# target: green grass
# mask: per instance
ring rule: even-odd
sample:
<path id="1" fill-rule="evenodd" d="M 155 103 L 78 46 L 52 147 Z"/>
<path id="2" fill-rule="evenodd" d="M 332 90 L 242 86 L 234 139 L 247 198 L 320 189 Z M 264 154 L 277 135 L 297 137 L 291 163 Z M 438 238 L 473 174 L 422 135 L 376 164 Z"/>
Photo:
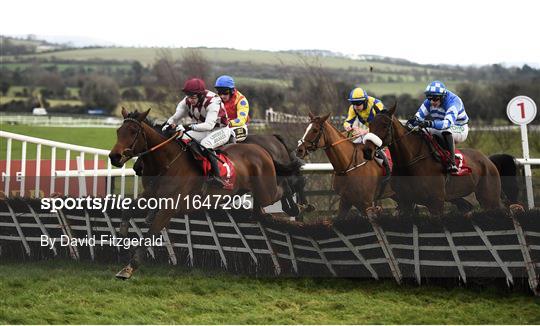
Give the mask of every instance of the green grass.
<path id="1" fill-rule="evenodd" d="M 75 128 L 53 127 L 46 127 L 19 125 L 10 125 L 0 124 L 0 130 L 10 132 L 41 138 L 83 146 L 92 147 L 102 149 L 111 149 L 116 141 L 116 133 L 114 128 Z M 17 141 L 13 141 L 12 146 L 12 159 L 20 159 L 22 148 L 21 142 Z M 27 159 L 35 159 L 36 146 L 29 144 L 27 148 Z M 0 159 L 6 159 L 6 154 L 5 150 L 7 141 L 4 139 L 0 139 Z M 51 155 L 49 150 L 42 150 L 42 159 L 49 159 Z M 64 151 L 57 150 L 57 158 L 64 158 Z M 73 152 L 71 157 L 74 158 Z M 89 156 L 87 159 L 91 159 Z"/>
<path id="2" fill-rule="evenodd" d="M 158 48 L 144 48 L 118 47 L 114 48 L 82 49 L 59 51 L 32 55 L 20 56 L 21 59 L 30 58 L 34 58 L 62 60 L 76 60 L 80 61 L 97 60 L 107 60 L 130 61 L 137 60 L 144 65 L 149 65 L 153 64 L 162 49 Z M 241 50 L 218 48 L 200 48 L 201 53 L 211 62 L 220 62 L 224 63 L 233 62 L 250 62 L 255 64 L 286 65 L 299 66 L 304 64 L 298 55 L 290 53 L 265 51 L 259 50 Z M 396 64 L 357 60 L 335 57 L 323 57 L 316 59 L 309 57 L 308 62 L 316 62 L 327 68 L 344 69 L 356 68 L 357 69 L 368 69 L 372 66 L 376 72 L 388 72 L 409 74 L 416 70 L 423 73 L 437 74 L 446 71 L 443 69 L 428 69 L 424 67 L 419 67 Z M 181 48 L 176 48 L 172 49 L 165 49 L 171 53 L 172 59 L 182 59 L 184 53 L 191 49 Z M 5 56 L 5 64 L 16 63 L 15 57 Z"/>
<path id="3" fill-rule="evenodd" d="M 414 97 L 422 95 L 427 83 L 426 81 L 415 82 L 413 81 L 409 81 L 407 82 L 398 82 L 366 83 L 364 86 L 368 93 L 372 93 L 380 96 L 390 94 L 409 94 Z M 451 89 L 455 89 L 457 83 L 449 82 L 445 84 Z"/>
<path id="4" fill-rule="evenodd" d="M 162 323 L 199 324 L 459 324 L 540 324 L 540 301 L 530 295 L 519 293 L 507 293 L 494 289 L 483 290 L 447 289 L 431 286 L 399 286 L 390 281 L 294 278 L 258 278 L 200 271 L 168 266 L 144 266 L 130 281 L 116 281 L 113 275 L 121 266 L 57 261 L 0 265 L 0 323 L 17 324 L 40 324 L 49 323 L 72 324 L 158 324 Z"/>

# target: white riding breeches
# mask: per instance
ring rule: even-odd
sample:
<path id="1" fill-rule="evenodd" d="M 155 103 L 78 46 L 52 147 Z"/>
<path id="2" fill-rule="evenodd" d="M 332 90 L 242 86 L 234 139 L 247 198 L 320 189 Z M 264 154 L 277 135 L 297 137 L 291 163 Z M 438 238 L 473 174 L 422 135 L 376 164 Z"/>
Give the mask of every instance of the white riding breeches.
<path id="1" fill-rule="evenodd" d="M 468 125 L 458 126 L 459 125 L 454 125 L 449 128 L 444 130 L 440 130 L 432 128 L 427 128 L 428 131 L 433 135 L 437 135 L 441 137 L 443 132 L 451 132 L 455 143 L 459 143 L 464 142 L 467 138 L 469 129 Z"/>
<path id="2" fill-rule="evenodd" d="M 197 131 L 191 130 L 186 133 L 201 144 L 204 148 L 214 149 L 226 144 L 229 140 L 231 136 L 232 132 L 229 127 L 224 127 L 219 129 L 215 129 L 211 131 Z M 191 140 L 185 133 L 182 137 L 183 139 Z"/>

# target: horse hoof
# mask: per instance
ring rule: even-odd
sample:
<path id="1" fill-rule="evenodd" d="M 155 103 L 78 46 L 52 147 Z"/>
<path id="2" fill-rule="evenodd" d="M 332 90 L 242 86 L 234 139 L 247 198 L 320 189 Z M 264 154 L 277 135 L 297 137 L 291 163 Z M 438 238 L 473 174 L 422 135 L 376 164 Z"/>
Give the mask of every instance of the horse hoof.
<path id="1" fill-rule="evenodd" d="M 366 213 L 369 218 L 377 217 L 381 212 L 382 210 L 383 209 L 379 206 L 375 206 L 373 207 L 369 207 L 366 209 Z"/>
<path id="2" fill-rule="evenodd" d="M 509 208 L 512 212 L 513 213 L 524 212 L 525 210 L 523 206 L 524 205 L 518 204 L 511 204 L 509 207 Z"/>
<path id="3" fill-rule="evenodd" d="M 316 207 L 312 204 L 308 204 L 305 209 L 304 212 L 308 213 L 312 212 L 316 210 Z"/>
<path id="4" fill-rule="evenodd" d="M 128 266 L 125 267 L 115 275 L 117 279 L 125 280 L 130 279 L 133 273 L 134 269 L 128 265 Z"/>

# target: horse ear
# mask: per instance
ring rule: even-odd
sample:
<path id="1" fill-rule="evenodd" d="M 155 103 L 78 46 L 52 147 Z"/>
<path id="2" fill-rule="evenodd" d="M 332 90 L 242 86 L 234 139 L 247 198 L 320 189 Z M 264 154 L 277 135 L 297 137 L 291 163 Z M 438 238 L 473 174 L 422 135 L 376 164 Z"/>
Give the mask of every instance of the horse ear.
<path id="1" fill-rule="evenodd" d="M 389 112 L 392 115 L 394 115 L 397 108 L 397 102 L 398 101 L 394 102 L 394 104 L 390 107 Z"/>
<path id="2" fill-rule="evenodd" d="M 311 111 L 308 113 L 309 118 L 312 120 L 316 117 L 315 116 Z"/>
<path id="3" fill-rule="evenodd" d="M 325 122 L 329 117 L 331 113 L 329 113 L 321 117 L 321 122 Z"/>
<path id="4" fill-rule="evenodd" d="M 122 110 L 121 113 L 123 117 L 123 118 L 127 118 L 128 114 L 128 112 L 125 107 L 122 106 Z"/>
<path id="5" fill-rule="evenodd" d="M 138 121 L 142 121 L 145 120 L 151 109 L 149 108 L 148 110 L 140 114 L 137 119 Z"/>

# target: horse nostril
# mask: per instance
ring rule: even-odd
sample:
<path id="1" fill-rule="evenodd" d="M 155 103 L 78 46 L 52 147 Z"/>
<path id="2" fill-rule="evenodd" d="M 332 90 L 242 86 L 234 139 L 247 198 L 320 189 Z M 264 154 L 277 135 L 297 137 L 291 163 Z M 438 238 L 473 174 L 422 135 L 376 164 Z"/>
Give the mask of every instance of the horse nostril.
<path id="1" fill-rule="evenodd" d="M 118 163 L 120 161 L 121 157 L 121 155 L 117 153 L 110 153 L 109 156 L 111 163 Z"/>

